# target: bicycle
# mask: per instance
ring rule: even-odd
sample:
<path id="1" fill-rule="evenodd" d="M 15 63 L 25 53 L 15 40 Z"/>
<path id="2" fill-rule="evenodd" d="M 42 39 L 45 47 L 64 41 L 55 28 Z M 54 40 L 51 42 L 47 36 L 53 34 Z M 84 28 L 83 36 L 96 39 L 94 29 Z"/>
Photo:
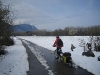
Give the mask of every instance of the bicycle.
<path id="1" fill-rule="evenodd" d="M 56 49 L 54 52 L 55 59 L 58 59 L 56 60 L 60 59 L 61 62 L 68 64 L 71 69 L 73 66 L 73 64 L 71 54 L 70 52 L 64 52 L 64 54 L 60 48 L 58 51 L 58 54 Z M 58 55 L 59 52 L 60 55 Z"/>

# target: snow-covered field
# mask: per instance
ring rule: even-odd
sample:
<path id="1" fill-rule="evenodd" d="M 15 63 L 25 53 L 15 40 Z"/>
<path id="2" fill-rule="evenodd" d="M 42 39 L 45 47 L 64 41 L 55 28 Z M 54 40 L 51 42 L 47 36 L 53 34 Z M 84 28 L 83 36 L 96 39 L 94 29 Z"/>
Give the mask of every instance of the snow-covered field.
<path id="1" fill-rule="evenodd" d="M 96 75 L 99 75 L 100 73 L 100 61 L 97 60 L 97 57 L 100 56 L 100 52 L 97 52 L 93 51 L 95 55 L 95 57 L 90 57 L 82 56 L 82 51 L 83 53 L 84 48 L 79 46 L 80 44 L 78 43 L 82 42 L 83 39 L 84 41 L 84 43 L 90 42 L 90 37 L 88 36 L 61 36 L 59 37 L 63 40 L 64 44 L 64 47 L 62 49 L 63 52 L 71 52 L 72 56 L 72 58 L 75 64 L 82 67 L 82 68 L 86 69 L 90 72 Z M 25 36 L 20 36 L 17 38 L 21 38 L 37 44 L 38 45 L 46 48 L 53 51 L 57 48 L 53 47 L 52 46 L 56 38 L 54 37 L 56 36 L 29 36 L 23 37 Z M 70 47 L 71 48 L 71 44 L 73 44 L 76 48 L 75 47 L 74 51 L 71 51 Z"/>
<path id="2" fill-rule="evenodd" d="M 18 39 L 16 39 L 19 38 L 21 38 L 37 44 L 38 45 L 46 48 L 53 51 L 57 48 L 53 47 L 52 46 L 56 38 L 55 37 L 55 36 L 50 37 L 52 36 L 18 36 L 17 38 L 14 37 L 15 45 L 7 47 L 6 49 L 8 52 L 9 53 L 5 56 L 3 56 L 1 57 L 0 55 L 0 75 L 27 75 L 27 73 L 26 73 L 29 69 L 29 65 L 27 59 L 27 55 L 26 50 L 22 44 L 22 42 Z M 89 42 L 90 41 L 88 36 L 61 36 L 59 37 L 63 40 L 64 44 L 64 47 L 62 49 L 63 52 L 71 52 L 72 56 L 72 58 L 75 64 L 84 68 L 85 69 L 86 69 L 90 72 L 96 75 L 100 75 L 100 61 L 97 60 L 97 57 L 100 56 L 100 52 L 97 52 L 93 51 L 95 55 L 95 57 L 90 57 L 82 56 L 83 49 L 84 48 L 79 46 L 80 44 L 78 43 L 82 42 L 83 39 L 85 43 Z M 71 51 L 70 49 L 72 43 L 76 48 L 75 47 L 74 51 Z"/>

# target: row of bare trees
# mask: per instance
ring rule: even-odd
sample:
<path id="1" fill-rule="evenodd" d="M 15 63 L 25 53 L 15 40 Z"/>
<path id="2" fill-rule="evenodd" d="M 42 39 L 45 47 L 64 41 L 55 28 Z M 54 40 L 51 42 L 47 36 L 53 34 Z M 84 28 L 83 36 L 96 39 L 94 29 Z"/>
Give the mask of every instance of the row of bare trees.
<path id="1" fill-rule="evenodd" d="M 30 35 L 44 36 L 58 36 L 56 35 L 63 36 L 100 36 L 100 25 L 94 25 L 96 26 L 82 27 L 67 27 L 64 29 L 57 29 L 53 31 L 43 30 L 39 30 L 32 32 L 29 31 L 25 32 L 16 33 L 15 35 L 27 35 L 32 36 Z"/>
<path id="2" fill-rule="evenodd" d="M 96 25 L 96 26 L 82 27 L 66 27 L 64 30 L 60 29 L 53 31 L 53 35 L 58 35 L 71 36 L 99 36 L 100 34 L 100 25 Z"/>

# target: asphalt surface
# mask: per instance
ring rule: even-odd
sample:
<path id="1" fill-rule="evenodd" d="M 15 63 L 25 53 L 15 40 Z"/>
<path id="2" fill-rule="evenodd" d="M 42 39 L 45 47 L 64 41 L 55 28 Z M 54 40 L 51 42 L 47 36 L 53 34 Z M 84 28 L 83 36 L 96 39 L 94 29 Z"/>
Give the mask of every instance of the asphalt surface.
<path id="1" fill-rule="evenodd" d="M 47 62 L 47 63 L 52 71 L 53 71 L 54 75 L 95 75 L 82 68 L 77 66 L 77 68 L 75 67 L 71 68 L 66 64 L 65 64 L 60 61 L 55 59 L 54 56 L 53 52 L 45 48 L 39 46 L 31 42 L 27 41 L 30 45 L 31 46 L 35 48 L 33 49 L 37 49 L 41 51 L 41 53 L 45 54 L 43 55 Z M 25 47 L 28 54 L 29 68 L 29 72 L 27 72 L 27 75 L 49 75 L 48 72 L 42 64 L 41 66 L 41 64 L 36 57 L 25 43 L 23 42 L 24 47 Z"/>

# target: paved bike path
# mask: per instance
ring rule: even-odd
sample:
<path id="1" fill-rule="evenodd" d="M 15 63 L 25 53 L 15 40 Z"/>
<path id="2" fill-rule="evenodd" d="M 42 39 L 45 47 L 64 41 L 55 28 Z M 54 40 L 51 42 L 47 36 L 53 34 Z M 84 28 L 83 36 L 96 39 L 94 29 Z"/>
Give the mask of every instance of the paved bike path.
<path id="1" fill-rule="evenodd" d="M 84 69 L 83 69 L 80 67 L 74 68 L 76 67 L 71 68 L 67 65 L 59 61 L 55 60 L 54 56 L 52 52 L 52 51 L 49 50 L 45 48 L 39 46 L 35 44 L 28 41 L 28 44 L 29 42 L 31 46 L 39 50 L 44 54 L 44 58 L 46 59 L 48 64 L 50 68 L 51 70 L 52 68 L 53 73 L 56 75 L 93 75 L 93 74 Z M 25 47 L 28 54 L 29 58 L 28 57 L 30 72 L 29 70 L 28 75 L 48 75 L 48 71 L 46 70 L 45 69 L 40 63 L 32 52 L 24 42 L 23 44 Z"/>
<path id="2" fill-rule="evenodd" d="M 29 66 L 29 70 L 27 74 L 28 75 L 48 75 L 48 73 L 45 69 L 40 63 L 36 57 L 25 43 L 23 41 L 23 44 L 26 49 L 26 51 L 28 55 Z"/>

